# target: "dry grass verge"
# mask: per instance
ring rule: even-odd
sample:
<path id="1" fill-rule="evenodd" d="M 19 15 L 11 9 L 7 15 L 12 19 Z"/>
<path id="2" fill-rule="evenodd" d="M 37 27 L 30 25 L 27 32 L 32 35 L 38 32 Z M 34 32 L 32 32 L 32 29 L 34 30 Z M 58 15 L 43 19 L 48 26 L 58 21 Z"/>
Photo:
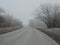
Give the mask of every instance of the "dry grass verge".
<path id="1" fill-rule="evenodd" d="M 58 43 L 60 44 L 60 28 L 53 28 L 45 29 L 47 28 L 41 29 L 36 28 L 46 34 Z"/>
<path id="2" fill-rule="evenodd" d="M 0 28 L 0 34 L 3 34 L 9 32 L 14 31 L 23 27 L 19 26 L 16 26 L 14 27 L 10 27 Z"/>

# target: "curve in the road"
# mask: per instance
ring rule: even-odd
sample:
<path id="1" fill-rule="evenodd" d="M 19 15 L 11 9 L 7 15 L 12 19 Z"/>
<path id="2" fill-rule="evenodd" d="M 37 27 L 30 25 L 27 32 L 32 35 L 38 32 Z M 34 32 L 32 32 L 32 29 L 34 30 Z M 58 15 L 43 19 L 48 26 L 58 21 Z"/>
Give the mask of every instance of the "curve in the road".
<path id="1" fill-rule="evenodd" d="M 0 35 L 0 45 L 58 45 L 56 42 L 45 34 L 40 31 L 37 30 L 33 28 L 28 26 L 29 27 L 23 27 L 23 28 L 16 31 L 7 33 L 2 35 Z"/>

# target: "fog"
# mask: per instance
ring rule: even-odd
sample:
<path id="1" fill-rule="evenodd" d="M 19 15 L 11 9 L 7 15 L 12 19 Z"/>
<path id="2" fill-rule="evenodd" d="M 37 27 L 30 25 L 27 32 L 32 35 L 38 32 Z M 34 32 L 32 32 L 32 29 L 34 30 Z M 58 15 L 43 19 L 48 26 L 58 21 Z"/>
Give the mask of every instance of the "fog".
<path id="1" fill-rule="evenodd" d="M 19 18 L 22 22 L 23 20 L 23 24 L 28 24 L 29 20 L 33 18 L 32 14 L 35 9 L 36 8 L 42 3 L 48 3 L 46 2 L 55 3 L 59 3 L 60 1 L 60 0 L 0 0 L 0 7 L 3 7 L 7 12 L 8 13 L 12 15 L 17 18 Z"/>

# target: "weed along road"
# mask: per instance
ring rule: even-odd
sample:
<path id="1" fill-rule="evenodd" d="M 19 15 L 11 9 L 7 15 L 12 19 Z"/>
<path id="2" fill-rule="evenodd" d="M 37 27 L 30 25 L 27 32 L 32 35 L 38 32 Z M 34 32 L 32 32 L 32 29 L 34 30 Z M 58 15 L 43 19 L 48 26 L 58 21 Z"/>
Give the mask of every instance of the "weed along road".
<path id="1" fill-rule="evenodd" d="M 14 31 L 0 35 L 0 45 L 60 45 L 57 43 L 52 39 L 42 32 L 29 26 L 25 26 L 27 27 L 24 27 L 15 31 Z"/>

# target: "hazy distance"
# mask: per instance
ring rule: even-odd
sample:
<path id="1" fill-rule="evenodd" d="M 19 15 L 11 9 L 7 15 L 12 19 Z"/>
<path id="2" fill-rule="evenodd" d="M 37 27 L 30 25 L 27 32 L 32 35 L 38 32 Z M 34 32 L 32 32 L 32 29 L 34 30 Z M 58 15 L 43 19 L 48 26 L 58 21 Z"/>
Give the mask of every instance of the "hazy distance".
<path id="1" fill-rule="evenodd" d="M 59 3 L 60 1 L 60 0 L 0 0 L 0 7 L 3 7 L 7 12 L 15 17 L 21 19 L 19 20 L 23 21 L 23 24 L 28 24 L 29 20 L 33 18 L 32 14 L 35 9 L 36 8 L 42 3 L 48 3 L 46 2 L 55 3 Z"/>

